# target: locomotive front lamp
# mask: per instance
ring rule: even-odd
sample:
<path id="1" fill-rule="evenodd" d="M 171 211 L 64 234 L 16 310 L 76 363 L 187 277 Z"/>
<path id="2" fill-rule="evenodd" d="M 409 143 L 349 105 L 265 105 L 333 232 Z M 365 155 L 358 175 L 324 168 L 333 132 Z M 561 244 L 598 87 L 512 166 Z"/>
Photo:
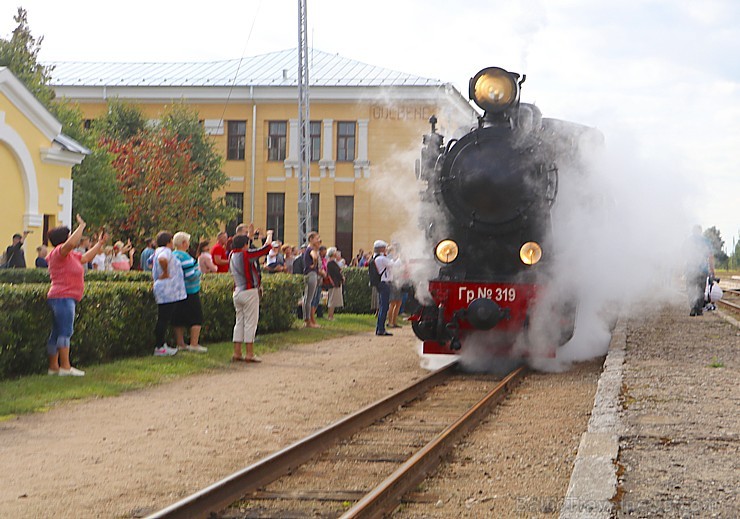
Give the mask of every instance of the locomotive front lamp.
<path id="1" fill-rule="evenodd" d="M 535 242 L 527 242 L 521 247 L 520 252 L 520 258 L 523 263 L 527 265 L 533 265 L 540 261 L 542 254 L 542 250 L 539 244 Z"/>
<path id="2" fill-rule="evenodd" d="M 457 257 L 459 253 L 459 249 L 457 243 L 452 240 L 446 239 L 439 242 L 435 248 L 435 255 L 438 260 L 444 264 L 448 264 L 454 261 Z"/>
<path id="3" fill-rule="evenodd" d="M 487 112 L 496 113 L 502 112 L 514 104 L 518 100 L 519 92 L 519 85 L 517 82 L 519 75 L 497 67 L 490 67 L 480 71 L 470 80 L 469 87 L 469 98 L 473 100 L 480 108 Z"/>

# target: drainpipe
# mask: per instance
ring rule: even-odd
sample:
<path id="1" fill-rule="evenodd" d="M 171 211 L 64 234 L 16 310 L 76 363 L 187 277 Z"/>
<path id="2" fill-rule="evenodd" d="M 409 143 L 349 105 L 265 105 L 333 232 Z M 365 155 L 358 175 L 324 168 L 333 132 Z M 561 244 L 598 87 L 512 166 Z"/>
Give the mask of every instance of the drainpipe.
<path id="1" fill-rule="evenodd" d="M 257 108 L 254 99 L 253 86 L 250 86 L 250 96 L 252 100 L 252 128 L 251 151 L 251 187 L 250 204 L 251 208 L 250 213 L 250 222 L 254 222 L 254 211 L 255 205 L 254 201 L 255 193 L 256 159 L 256 126 Z"/>

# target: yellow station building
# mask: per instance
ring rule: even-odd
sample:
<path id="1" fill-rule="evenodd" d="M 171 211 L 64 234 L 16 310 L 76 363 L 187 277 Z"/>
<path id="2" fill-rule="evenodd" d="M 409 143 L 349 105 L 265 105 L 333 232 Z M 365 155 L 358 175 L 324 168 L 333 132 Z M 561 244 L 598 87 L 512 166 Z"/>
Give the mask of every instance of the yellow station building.
<path id="1" fill-rule="evenodd" d="M 12 241 L 12 236 L 25 230 L 31 231 L 24 244 L 26 264 L 32 268 L 36 255 L 35 249 L 45 241 L 46 231 L 59 225 L 72 225 L 72 167 L 81 162 L 89 151 L 78 143 L 61 133 L 62 126 L 15 76 L 5 67 L 0 67 L 0 183 L 2 187 L 3 201 L 0 205 L 0 235 L 1 255 Z"/>
<path id="2" fill-rule="evenodd" d="M 115 98 L 136 103 L 153 122 L 158 119 L 167 103 L 184 102 L 196 109 L 206 129 L 225 158 L 224 169 L 229 181 L 224 191 L 227 202 L 243 211 L 239 221 L 253 221 L 258 227 L 275 229 L 279 238 L 295 245 L 298 234 L 298 182 L 299 170 L 297 53 L 295 49 L 240 59 L 197 63 L 119 63 L 55 62 L 52 83 L 58 97 L 66 97 L 79 103 L 85 117 L 92 119 L 105 112 L 107 99 Z M 422 135 L 429 132 L 429 118 L 436 114 L 441 130 L 474 124 L 476 115 L 466 99 L 449 83 L 381 68 L 312 49 L 309 68 L 312 228 L 319 230 L 325 244 L 336 244 L 348 258 L 361 247 L 368 251 L 374 239 L 389 239 L 402 224 L 403 213 L 397 205 L 404 203 L 390 196 L 397 182 L 414 182 L 414 159 L 419 156 Z"/>

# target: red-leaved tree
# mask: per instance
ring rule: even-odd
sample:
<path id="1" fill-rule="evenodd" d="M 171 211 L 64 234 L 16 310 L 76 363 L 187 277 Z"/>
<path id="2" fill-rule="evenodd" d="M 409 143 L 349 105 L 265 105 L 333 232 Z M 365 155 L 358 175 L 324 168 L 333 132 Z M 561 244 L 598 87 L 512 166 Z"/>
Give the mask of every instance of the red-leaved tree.
<path id="1" fill-rule="evenodd" d="M 128 209 L 127 214 L 119 224 L 119 231 L 126 236 L 137 237 L 154 235 L 160 230 L 165 229 L 173 232 L 183 230 L 197 237 L 202 234 L 202 219 L 205 211 L 202 202 L 198 200 L 199 182 L 198 176 L 193 174 L 194 166 L 191 160 L 191 146 L 189 142 L 180 140 L 165 129 L 144 132 L 124 141 L 103 138 L 102 143 L 114 157 L 113 166 L 117 172 L 119 184 Z"/>

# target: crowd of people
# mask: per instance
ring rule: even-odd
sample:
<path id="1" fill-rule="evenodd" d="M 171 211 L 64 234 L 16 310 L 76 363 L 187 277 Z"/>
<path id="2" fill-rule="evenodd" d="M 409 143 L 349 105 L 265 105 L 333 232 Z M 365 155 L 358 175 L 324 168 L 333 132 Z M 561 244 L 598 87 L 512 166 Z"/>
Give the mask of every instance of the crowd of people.
<path id="1" fill-rule="evenodd" d="M 185 232 L 160 231 L 155 238 L 147 238 L 135 268 L 135 250 L 130 240 L 107 245 L 108 235 L 104 232 L 93 240 L 84 234 L 87 223 L 77 214 L 77 226 L 73 232 L 64 225 L 48 231 L 51 252 L 44 244 L 37 248 L 36 268 L 49 268 L 51 284 L 47 297 L 53 320 L 52 330 L 47 345 L 49 375 L 84 376 L 84 372 L 70 365 L 69 356 L 70 340 L 74 330 L 75 309 L 84 294 L 84 275 L 86 270 L 127 271 L 136 268 L 152 273 L 154 298 L 157 304 L 157 319 L 154 329 L 154 356 L 172 356 L 183 350 L 200 353 L 208 352 L 199 342 L 203 313 L 200 298 L 201 278 L 203 274 L 230 274 L 234 281 L 233 301 L 235 312 L 235 324 L 233 332 L 233 362 L 257 363 L 261 361 L 254 353 L 254 341 L 259 318 L 259 303 L 262 292 L 262 274 L 282 273 L 301 275 L 304 279 L 304 294 L 299 308 L 306 328 L 320 328 L 316 320 L 322 292 L 326 292 L 327 319 L 333 321 L 336 309 L 344 306 L 343 287 L 346 281 L 342 270 L 348 265 L 337 248 L 324 246 L 318 232 L 309 232 L 307 244 L 299 248 L 275 240 L 271 229 L 263 235 L 251 224 L 240 224 L 231 238 L 226 232 L 219 233 L 212 248 L 209 240 L 200 241 L 191 257 L 191 236 Z M 401 299 L 399 290 L 393 287 L 393 269 L 399 258 L 389 256 L 387 243 L 377 240 L 372 255 L 361 250 L 349 265 L 368 267 L 373 293 L 373 308 L 377 313 L 376 335 L 391 336 L 385 327 L 396 328 Z M 6 249 L 3 267 L 26 268 L 23 244 L 29 233 L 13 235 L 13 244 Z M 166 336 L 170 325 L 174 330 L 175 346 L 167 345 Z M 185 341 L 186 329 L 189 341 Z"/>

